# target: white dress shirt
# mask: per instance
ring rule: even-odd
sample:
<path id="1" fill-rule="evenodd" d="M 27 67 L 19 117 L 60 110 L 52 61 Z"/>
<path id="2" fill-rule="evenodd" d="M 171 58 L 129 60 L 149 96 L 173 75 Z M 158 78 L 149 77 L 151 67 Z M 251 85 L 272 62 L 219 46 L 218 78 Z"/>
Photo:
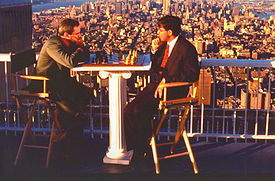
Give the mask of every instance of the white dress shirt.
<path id="1" fill-rule="evenodd" d="M 177 41 L 179 36 L 175 37 L 171 42 L 167 42 L 169 46 L 169 52 L 168 57 L 169 57 Z M 152 49 L 151 52 L 153 54 L 155 54 L 157 50 L 153 51 Z"/>
<path id="2" fill-rule="evenodd" d="M 179 36 L 178 36 L 170 42 L 167 42 L 169 46 L 169 51 L 168 58 L 170 56 L 173 49 L 177 41 Z"/>

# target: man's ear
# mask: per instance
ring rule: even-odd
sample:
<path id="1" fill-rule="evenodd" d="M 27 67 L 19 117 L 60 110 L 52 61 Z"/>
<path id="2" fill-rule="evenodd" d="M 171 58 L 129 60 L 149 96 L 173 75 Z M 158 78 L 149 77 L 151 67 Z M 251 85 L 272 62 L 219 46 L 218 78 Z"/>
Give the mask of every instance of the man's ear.
<path id="1" fill-rule="evenodd" d="M 173 33 L 172 30 L 168 30 L 168 35 L 171 36 L 172 36 Z"/>

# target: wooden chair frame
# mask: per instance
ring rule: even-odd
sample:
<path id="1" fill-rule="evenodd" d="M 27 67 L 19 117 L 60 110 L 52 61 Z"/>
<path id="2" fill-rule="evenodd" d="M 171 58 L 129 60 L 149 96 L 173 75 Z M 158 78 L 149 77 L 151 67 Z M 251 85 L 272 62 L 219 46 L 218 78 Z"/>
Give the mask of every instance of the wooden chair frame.
<path id="1" fill-rule="evenodd" d="M 21 75 L 16 73 L 12 73 L 11 75 L 13 90 L 11 90 L 11 96 L 15 98 L 18 108 L 19 112 L 22 116 L 23 120 L 25 123 L 25 128 L 23 133 L 18 151 L 13 165 L 17 165 L 24 147 L 42 149 L 47 149 L 47 155 L 45 168 L 49 168 L 50 158 L 54 142 L 58 142 L 66 136 L 66 132 L 63 132 L 57 118 L 57 110 L 56 108 L 49 98 L 49 93 L 46 92 L 46 82 L 49 78 L 42 76 L 25 75 Z M 31 129 L 32 122 L 32 118 L 34 114 L 35 108 L 39 102 L 44 103 L 50 112 L 50 117 L 52 118 L 52 122 L 50 135 L 40 134 L 34 134 Z M 34 93 L 24 90 L 19 90 L 16 83 L 17 78 L 28 80 L 34 80 L 43 81 L 43 92 Z M 49 144 L 45 146 L 38 145 L 32 144 L 27 144 L 25 143 L 28 136 L 36 136 L 49 137 Z M 23 108 L 22 99 L 26 99 L 32 101 L 32 105 L 29 116 L 28 118 Z M 15 56 L 11 52 L 10 56 L 12 61 L 12 56 Z M 56 131 L 56 130 L 58 130 L 58 135 Z"/>
<path id="2" fill-rule="evenodd" d="M 160 121 L 157 126 L 155 131 L 152 132 L 152 136 L 150 141 L 150 145 L 152 149 L 154 163 L 155 165 L 155 170 L 156 174 L 160 174 L 159 161 L 160 160 L 186 155 L 189 155 L 190 160 L 193 166 L 194 173 L 198 175 L 198 169 L 192 150 L 186 130 L 185 125 L 190 109 L 194 104 L 198 103 L 198 101 L 195 96 L 196 96 L 197 89 L 198 85 L 198 81 L 194 83 L 181 82 L 167 83 L 161 86 L 164 88 L 163 100 L 160 101 L 159 105 L 159 109 L 164 111 L 163 112 L 161 116 Z M 161 143 L 157 144 L 156 142 L 156 138 L 163 123 L 167 114 L 169 109 L 174 108 L 179 108 L 181 107 L 185 107 L 185 109 L 184 113 L 180 118 L 179 116 L 180 122 L 179 127 L 176 134 L 173 142 Z M 172 87 L 176 87 L 178 86 L 191 86 L 193 87 L 189 90 L 192 92 L 189 97 L 171 100 L 167 100 L 167 88 Z M 187 149 L 187 151 L 186 152 L 174 154 L 174 148 L 177 143 L 178 143 L 180 136 L 182 136 Z M 160 146 L 168 146 L 166 145 L 171 145 L 170 150 L 170 154 L 162 157 L 159 157 L 157 151 L 157 147 Z M 152 128 L 153 126 L 153 119 L 152 121 Z"/>

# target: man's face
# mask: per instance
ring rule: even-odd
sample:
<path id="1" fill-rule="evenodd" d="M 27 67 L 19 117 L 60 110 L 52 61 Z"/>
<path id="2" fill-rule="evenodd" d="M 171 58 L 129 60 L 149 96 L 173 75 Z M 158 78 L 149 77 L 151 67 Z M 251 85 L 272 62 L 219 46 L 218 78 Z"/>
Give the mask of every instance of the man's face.
<path id="1" fill-rule="evenodd" d="M 158 29 L 157 32 L 157 34 L 161 41 L 164 42 L 168 41 L 170 37 L 169 31 L 172 31 L 170 30 L 165 30 L 165 29 L 162 24 Z"/>
<path id="2" fill-rule="evenodd" d="M 73 29 L 73 30 L 72 34 L 69 35 L 69 39 L 74 42 L 77 43 L 82 42 L 82 37 L 80 33 L 80 26 L 75 26 Z"/>

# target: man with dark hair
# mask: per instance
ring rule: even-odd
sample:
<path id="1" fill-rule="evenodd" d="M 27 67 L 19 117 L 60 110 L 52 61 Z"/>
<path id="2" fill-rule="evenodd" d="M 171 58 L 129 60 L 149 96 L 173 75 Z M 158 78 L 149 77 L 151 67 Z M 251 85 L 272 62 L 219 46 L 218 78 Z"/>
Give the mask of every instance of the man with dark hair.
<path id="1" fill-rule="evenodd" d="M 79 26 L 79 22 L 72 19 L 64 19 L 61 23 L 58 30 L 59 35 L 63 36 L 64 34 L 65 33 L 72 34 L 74 29 L 72 28 L 77 27 Z"/>
<path id="2" fill-rule="evenodd" d="M 83 123 L 85 119 L 82 114 L 86 106 L 92 98 L 90 89 L 77 82 L 76 79 L 70 76 L 70 69 L 77 65 L 80 62 L 88 60 L 90 56 L 88 50 L 84 47 L 82 38 L 80 32 L 80 27 L 78 21 L 71 19 L 64 19 L 59 26 L 59 36 L 53 35 L 46 41 L 41 50 L 35 70 L 37 75 L 42 75 L 50 78 L 47 85 L 50 93 L 51 99 L 56 103 L 58 111 L 58 117 L 62 127 L 67 132 L 66 140 L 68 146 L 67 151 L 73 154 L 72 156 L 76 156 L 78 147 L 83 135 Z"/>
<path id="3" fill-rule="evenodd" d="M 158 25 L 158 32 L 157 30 L 158 37 L 152 41 L 151 52 L 152 50 L 151 56 L 152 66 L 150 71 L 151 75 L 151 81 L 139 95 L 130 103 L 126 106 L 124 111 L 125 129 L 126 142 L 128 150 L 134 149 L 137 158 L 143 157 L 144 152 L 149 140 L 148 140 L 151 136 L 152 130 L 150 120 L 158 108 L 159 100 L 162 96 L 162 89 L 160 85 L 166 82 L 194 82 L 198 80 L 199 76 L 199 69 L 197 52 L 194 46 L 188 41 L 179 35 L 181 30 L 181 22 L 180 18 L 173 16 L 165 16 L 159 20 Z M 177 87 L 168 89 L 168 98 L 172 99 L 175 98 L 187 96 L 189 88 L 187 87 Z"/>
<path id="4" fill-rule="evenodd" d="M 175 36 L 178 36 L 181 31 L 181 19 L 179 17 L 171 16 L 166 16 L 162 18 L 158 21 L 158 27 L 163 26 L 164 29 L 169 30 L 169 29 L 172 30 L 172 34 Z"/>

